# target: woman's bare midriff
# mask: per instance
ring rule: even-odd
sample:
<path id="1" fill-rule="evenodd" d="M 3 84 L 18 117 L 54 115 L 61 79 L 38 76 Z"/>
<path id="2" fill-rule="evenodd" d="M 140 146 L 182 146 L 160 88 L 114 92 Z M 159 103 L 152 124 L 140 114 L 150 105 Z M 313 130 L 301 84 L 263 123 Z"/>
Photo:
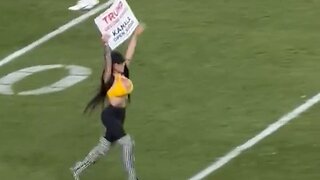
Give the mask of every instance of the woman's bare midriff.
<path id="1" fill-rule="evenodd" d="M 119 107 L 122 108 L 126 107 L 127 100 L 127 96 L 123 96 L 125 97 L 115 97 L 109 98 L 109 104 L 115 107 Z"/>

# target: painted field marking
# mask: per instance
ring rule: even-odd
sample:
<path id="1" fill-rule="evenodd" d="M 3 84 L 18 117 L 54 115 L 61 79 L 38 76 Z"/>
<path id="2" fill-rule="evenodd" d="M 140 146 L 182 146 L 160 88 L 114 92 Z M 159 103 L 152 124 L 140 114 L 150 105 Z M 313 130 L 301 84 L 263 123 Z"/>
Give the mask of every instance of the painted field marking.
<path id="1" fill-rule="evenodd" d="M 69 75 L 54 83 L 50 85 L 36 89 L 32 90 L 25 91 L 17 93 L 19 95 L 35 95 L 46 94 L 61 91 L 74 85 L 84 80 L 91 74 L 91 70 L 88 68 L 76 65 L 69 65 L 67 66 L 59 64 L 56 64 L 52 65 L 39 65 L 26 68 L 13 72 L 1 78 L 0 79 L 0 94 L 8 95 L 12 95 L 15 94 L 12 88 L 12 85 L 35 73 L 41 72 L 52 69 L 63 68 L 67 69 L 69 71 Z"/>
<path id="2" fill-rule="evenodd" d="M 206 168 L 195 175 L 192 177 L 188 179 L 190 180 L 200 180 L 206 177 L 210 174 L 214 172 L 225 165 L 233 159 L 240 155 L 245 150 L 249 149 L 262 140 L 275 132 L 280 128 L 299 116 L 299 115 L 303 113 L 316 104 L 320 101 L 320 93 L 318 93 L 318 94 L 309 99 L 304 103 L 293 110 L 287 114 L 283 116 L 275 122 L 271 124 L 265 129 L 261 132 L 243 144 L 238 146 L 225 155 L 214 162 Z"/>
<path id="3" fill-rule="evenodd" d="M 61 26 L 57 29 L 45 35 L 41 38 L 22 48 L 16 51 L 4 58 L 0 60 L 0 67 L 12 61 L 30 51 L 42 44 L 48 41 L 58 35 L 63 33 L 69 29 L 73 27 L 86 20 L 92 16 L 105 9 L 113 3 L 113 0 L 109 0 L 109 1 L 101 5 L 100 5 L 92 10 L 70 21 L 66 24 Z"/>

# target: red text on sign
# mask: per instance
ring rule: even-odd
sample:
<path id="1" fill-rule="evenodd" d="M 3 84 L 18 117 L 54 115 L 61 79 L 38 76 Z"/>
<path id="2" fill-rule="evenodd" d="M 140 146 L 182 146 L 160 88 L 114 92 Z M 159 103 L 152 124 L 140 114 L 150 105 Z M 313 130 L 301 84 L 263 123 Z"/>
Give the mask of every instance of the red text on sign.
<path id="1" fill-rule="evenodd" d="M 115 9 L 104 17 L 103 19 L 107 24 L 111 22 L 117 18 L 120 14 L 120 13 L 123 9 L 123 5 L 122 1 L 119 1 L 119 2 Z"/>

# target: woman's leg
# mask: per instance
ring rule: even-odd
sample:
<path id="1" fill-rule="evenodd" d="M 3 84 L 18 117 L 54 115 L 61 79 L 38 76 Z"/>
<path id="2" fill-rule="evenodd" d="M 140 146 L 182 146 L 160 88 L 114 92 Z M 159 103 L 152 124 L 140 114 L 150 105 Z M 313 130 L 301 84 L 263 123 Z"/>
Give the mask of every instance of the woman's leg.
<path id="1" fill-rule="evenodd" d="M 128 180 L 137 180 L 137 178 L 134 165 L 135 158 L 134 157 L 134 142 L 130 136 L 131 135 L 126 135 L 117 140 L 117 144 L 118 142 L 122 147 L 122 154 L 123 164 L 125 169 L 128 174 Z"/>
<path id="2" fill-rule="evenodd" d="M 137 180 L 136 174 L 134 166 L 134 159 L 135 161 L 134 154 L 134 142 L 130 136 L 130 135 L 126 134 L 124 129 L 125 109 L 117 109 L 115 115 L 116 113 L 117 118 L 113 121 L 107 124 L 107 131 L 111 132 L 110 137 L 112 137 L 112 140 L 115 141 L 122 146 L 122 157 L 124 168 L 128 175 L 128 180 Z M 106 133 L 106 137 L 110 136 Z"/>
<path id="3" fill-rule="evenodd" d="M 101 156 L 106 155 L 107 152 L 109 151 L 111 143 L 103 137 L 101 137 L 98 144 L 93 148 L 83 160 L 76 163 L 71 169 L 72 172 L 75 179 L 78 180 L 81 173 L 91 165 L 95 163 Z"/>
<path id="4" fill-rule="evenodd" d="M 109 113 L 113 111 L 104 111 L 102 114 L 102 120 L 107 130 L 105 136 L 100 138 L 100 141 L 97 146 L 95 146 L 83 160 L 79 162 L 71 169 L 76 180 L 78 180 L 81 173 L 92 164 L 99 160 L 97 159 L 108 152 L 112 143 L 116 142 L 122 146 L 122 156 L 124 167 L 128 175 L 128 180 L 137 180 L 136 174 L 134 166 L 134 154 L 133 150 L 134 146 L 134 143 L 130 135 L 126 134 L 123 127 L 123 122 L 121 118 L 114 118 L 112 114 Z"/>
<path id="5" fill-rule="evenodd" d="M 106 155 L 107 152 L 109 151 L 111 144 L 114 140 L 111 139 L 111 131 L 107 131 L 105 137 L 100 137 L 99 143 L 91 150 L 83 160 L 76 163 L 71 169 L 72 172 L 75 179 L 78 180 L 81 173 L 91 165 L 95 163 L 101 156 Z M 107 127 L 107 122 L 114 122 L 114 120 L 111 115 L 112 112 L 107 109 L 102 112 L 101 117 L 103 124 Z M 112 126 L 114 125 L 110 124 L 108 125 Z"/>

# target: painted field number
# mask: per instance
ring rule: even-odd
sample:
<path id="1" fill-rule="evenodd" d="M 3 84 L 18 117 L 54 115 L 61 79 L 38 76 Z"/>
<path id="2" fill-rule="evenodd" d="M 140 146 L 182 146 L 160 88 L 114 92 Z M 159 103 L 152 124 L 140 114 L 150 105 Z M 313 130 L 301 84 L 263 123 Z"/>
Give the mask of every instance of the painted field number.
<path id="1" fill-rule="evenodd" d="M 75 65 L 68 65 L 56 64 L 54 65 L 39 65 L 26 68 L 18 70 L 0 78 L 0 94 L 9 95 L 17 94 L 20 95 L 35 95 L 46 94 L 61 91 L 74 85 L 84 80 L 91 74 L 91 70 L 86 67 Z M 41 72 L 53 69 L 57 69 L 62 68 L 68 70 L 69 74 L 65 77 L 50 85 L 36 89 L 25 91 L 15 93 L 13 89 L 12 90 L 12 85 L 35 73 Z"/>

